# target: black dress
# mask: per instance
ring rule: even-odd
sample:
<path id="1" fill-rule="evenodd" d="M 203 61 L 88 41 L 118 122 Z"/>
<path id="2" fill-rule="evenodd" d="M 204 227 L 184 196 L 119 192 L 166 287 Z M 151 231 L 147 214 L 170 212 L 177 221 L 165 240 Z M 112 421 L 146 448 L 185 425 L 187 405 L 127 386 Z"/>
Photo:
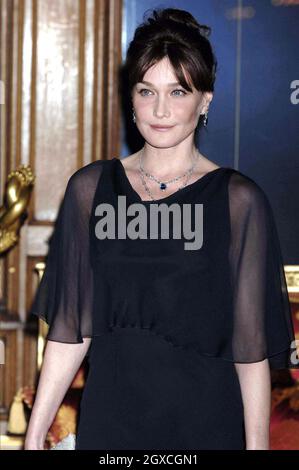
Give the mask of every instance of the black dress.
<path id="1" fill-rule="evenodd" d="M 49 323 L 48 340 L 79 344 L 83 337 L 93 337 L 88 354 L 90 367 L 81 402 L 76 449 L 127 449 L 156 450 L 245 449 L 242 394 L 234 362 L 256 362 L 268 358 L 271 368 L 298 367 L 294 350 L 294 334 L 279 242 L 271 208 L 264 192 L 251 178 L 229 167 L 217 168 L 169 196 L 157 200 L 167 208 L 172 204 L 182 209 L 184 204 L 203 208 L 203 219 L 195 218 L 195 210 L 191 210 L 192 230 L 197 231 L 201 220 L 202 246 L 198 249 L 185 249 L 186 241 L 190 243 L 190 234 L 175 238 L 179 224 L 170 224 L 170 237 L 162 239 L 160 224 L 157 238 L 149 237 L 149 230 L 144 238 L 133 237 L 136 214 L 133 210 L 128 215 L 119 201 L 140 211 L 151 221 L 152 205 L 161 206 L 153 201 L 143 201 L 133 188 L 119 159 L 96 161 L 76 171 L 69 179 L 51 242 L 46 267 L 31 311 Z M 124 236 L 124 229 L 131 224 L 130 236 Z"/>

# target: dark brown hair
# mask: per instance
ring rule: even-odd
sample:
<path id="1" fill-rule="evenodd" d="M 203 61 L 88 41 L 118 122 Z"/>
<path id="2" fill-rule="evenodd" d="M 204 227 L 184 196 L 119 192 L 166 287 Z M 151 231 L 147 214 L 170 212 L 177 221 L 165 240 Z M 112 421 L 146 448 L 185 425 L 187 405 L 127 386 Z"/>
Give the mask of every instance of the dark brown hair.
<path id="1" fill-rule="evenodd" d="M 147 10 L 144 15 L 144 22 L 137 27 L 133 38 L 129 45 L 124 66 L 130 93 L 131 94 L 136 83 L 142 81 L 143 77 L 149 68 L 167 56 L 173 68 L 179 83 L 189 92 L 193 91 L 188 82 L 190 77 L 192 85 L 200 92 L 214 91 L 214 83 L 216 75 L 217 62 L 208 38 L 212 29 L 205 25 L 200 25 L 188 11 L 178 9 L 168 8 L 164 9 Z M 152 15 L 146 19 L 147 11 L 152 11 Z M 184 69 L 187 76 L 187 82 L 184 75 Z"/>

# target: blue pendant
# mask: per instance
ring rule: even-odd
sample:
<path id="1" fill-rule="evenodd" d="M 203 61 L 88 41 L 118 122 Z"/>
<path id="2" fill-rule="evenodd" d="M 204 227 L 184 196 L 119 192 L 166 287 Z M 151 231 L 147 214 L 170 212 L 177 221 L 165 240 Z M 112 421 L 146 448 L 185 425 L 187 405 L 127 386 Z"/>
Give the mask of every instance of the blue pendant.
<path id="1" fill-rule="evenodd" d="M 161 183 L 160 185 L 160 189 L 163 190 L 165 190 L 167 187 L 165 183 Z"/>

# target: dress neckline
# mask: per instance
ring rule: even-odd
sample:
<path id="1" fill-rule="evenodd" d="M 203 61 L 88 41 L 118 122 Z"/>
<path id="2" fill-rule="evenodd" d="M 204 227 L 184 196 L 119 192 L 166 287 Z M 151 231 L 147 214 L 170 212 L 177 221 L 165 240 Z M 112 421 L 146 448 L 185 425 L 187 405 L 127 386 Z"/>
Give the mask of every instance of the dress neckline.
<path id="1" fill-rule="evenodd" d="M 149 199 L 150 200 L 142 200 L 139 194 L 133 187 L 128 177 L 124 167 L 120 159 L 121 158 L 113 157 L 113 161 L 114 159 L 120 167 L 121 172 L 125 183 L 128 190 L 140 203 L 148 204 L 166 202 L 170 200 L 175 199 L 177 196 L 189 191 L 194 188 L 196 188 L 202 184 L 205 180 L 221 171 L 227 168 L 221 166 L 204 174 L 204 175 L 191 183 L 177 190 L 171 194 L 165 197 L 153 200 Z"/>

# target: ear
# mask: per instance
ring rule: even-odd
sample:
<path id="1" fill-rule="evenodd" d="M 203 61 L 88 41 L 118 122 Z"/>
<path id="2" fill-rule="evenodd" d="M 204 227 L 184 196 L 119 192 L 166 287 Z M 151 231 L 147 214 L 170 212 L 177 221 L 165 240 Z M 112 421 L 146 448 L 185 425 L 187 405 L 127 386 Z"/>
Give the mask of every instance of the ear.
<path id="1" fill-rule="evenodd" d="M 213 98 L 213 92 L 204 92 L 203 96 L 202 113 L 204 113 L 208 112 L 209 106 Z"/>
<path id="2" fill-rule="evenodd" d="M 212 101 L 213 97 L 213 93 L 211 92 L 202 92 L 202 94 L 199 105 L 198 106 L 198 117 L 199 117 L 207 113 L 209 108 L 210 102 Z"/>

